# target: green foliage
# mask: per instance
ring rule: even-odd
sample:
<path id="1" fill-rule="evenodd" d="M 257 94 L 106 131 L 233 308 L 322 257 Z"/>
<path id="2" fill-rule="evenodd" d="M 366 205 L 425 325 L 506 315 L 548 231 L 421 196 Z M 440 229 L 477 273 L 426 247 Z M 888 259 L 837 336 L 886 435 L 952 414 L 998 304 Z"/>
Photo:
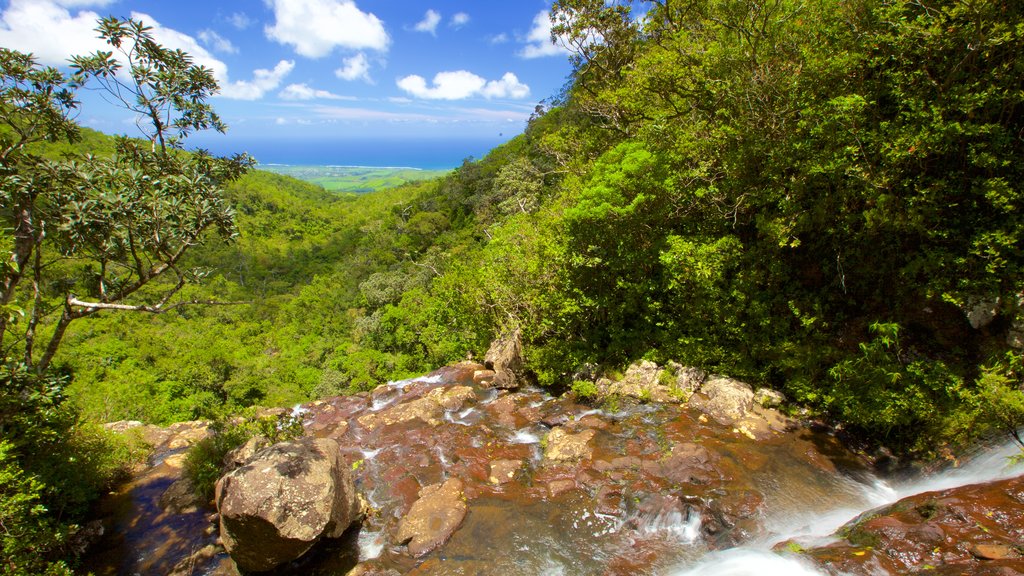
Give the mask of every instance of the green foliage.
<path id="1" fill-rule="evenodd" d="M 570 388 L 576 397 L 577 399 L 585 401 L 597 399 L 598 391 L 595 382 L 583 380 L 577 380 L 572 382 Z"/>
<path id="2" fill-rule="evenodd" d="M 42 501 L 43 484 L 22 470 L 13 454 L 14 450 L 11 444 L 4 440 L 0 444 L 0 527 L 0 555 L 4 559 L 0 566 L 0 573 L 5 576 L 54 575 L 71 575 L 71 571 L 64 562 L 49 560 L 58 551 L 67 535 L 55 525 Z"/>
<path id="3" fill-rule="evenodd" d="M 964 400 L 963 381 L 939 361 L 910 360 L 911 353 L 900 346 L 898 324 L 876 322 L 869 327 L 874 337 L 870 342 L 860 343 L 860 355 L 837 363 L 830 371 L 831 384 L 824 399 L 825 405 L 843 421 L 855 426 L 881 434 L 883 438 L 905 448 L 908 441 L 917 440 L 923 430 L 933 428 L 936 434 L 941 433 L 942 420 L 936 418 L 936 414 L 946 414 Z"/>

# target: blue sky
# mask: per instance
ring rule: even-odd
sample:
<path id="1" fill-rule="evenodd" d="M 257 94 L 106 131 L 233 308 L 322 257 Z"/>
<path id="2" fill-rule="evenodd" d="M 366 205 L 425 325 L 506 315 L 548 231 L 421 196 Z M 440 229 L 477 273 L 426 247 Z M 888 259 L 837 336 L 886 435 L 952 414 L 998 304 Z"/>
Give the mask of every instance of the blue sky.
<path id="1" fill-rule="evenodd" d="M 567 51 L 550 43 L 547 16 L 551 1 L 387 0 L 8 0 L 0 2 L 0 45 L 34 54 L 45 64 L 62 65 L 68 56 L 103 48 L 93 31 L 97 17 L 108 15 L 139 18 L 154 26 L 157 39 L 169 47 L 184 49 L 215 72 L 223 91 L 212 102 L 230 126 L 228 138 L 203 136 L 193 140 L 217 151 L 254 142 L 276 142 L 284 146 L 299 141 L 477 140 L 497 143 L 521 132 L 538 102 L 557 93 L 570 73 Z M 134 119 L 86 94 L 80 119 L 83 124 L 111 133 L 132 133 Z"/>

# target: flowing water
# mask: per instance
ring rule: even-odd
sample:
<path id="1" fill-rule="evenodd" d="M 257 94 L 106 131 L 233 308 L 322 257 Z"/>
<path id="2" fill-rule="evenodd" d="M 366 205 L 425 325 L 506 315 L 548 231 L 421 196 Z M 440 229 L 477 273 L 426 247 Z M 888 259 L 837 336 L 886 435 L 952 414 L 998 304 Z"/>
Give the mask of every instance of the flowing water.
<path id="1" fill-rule="evenodd" d="M 863 512 L 913 494 L 1020 475 L 1024 468 L 1007 464 L 1017 448 L 1011 443 L 982 451 L 950 471 L 901 482 L 880 479 L 829 435 L 794 426 L 756 441 L 676 405 L 646 404 L 607 413 L 531 390 L 512 394 L 476 389 L 475 400 L 438 414 L 438 424 L 430 426 L 420 420 L 379 427 L 361 426 L 359 417 L 381 414 L 459 379 L 436 375 L 390 383 L 370 396 L 339 398 L 297 407 L 292 411 L 319 435 L 337 437 L 353 467 L 356 485 L 375 511 L 359 529 L 318 555 L 279 573 L 341 576 L 357 561 L 416 575 L 499 574 L 512 576 L 649 574 L 658 576 L 783 574 L 796 576 L 823 574 L 800 558 L 772 553 L 772 546 L 793 539 L 807 547 L 827 543 L 830 533 Z M 210 514 L 199 511 L 178 517 L 165 513 L 159 506 L 159 491 L 171 481 L 161 462 L 159 484 L 141 480 L 121 492 L 116 532 L 121 546 L 111 546 L 89 565 L 98 574 L 165 573 L 188 559 L 189 551 L 213 542 Z M 423 487 L 454 477 L 464 481 L 468 514 L 444 546 L 419 559 L 410 558 L 392 535 Z M 580 462 L 556 462 L 545 455 L 549 421 L 557 421 L 571 432 L 590 434 L 591 456 Z M 196 564 L 194 573 L 223 574 L 228 561 L 222 552 Z M 494 462 L 519 462 L 513 478 L 497 483 L 491 473 Z"/>

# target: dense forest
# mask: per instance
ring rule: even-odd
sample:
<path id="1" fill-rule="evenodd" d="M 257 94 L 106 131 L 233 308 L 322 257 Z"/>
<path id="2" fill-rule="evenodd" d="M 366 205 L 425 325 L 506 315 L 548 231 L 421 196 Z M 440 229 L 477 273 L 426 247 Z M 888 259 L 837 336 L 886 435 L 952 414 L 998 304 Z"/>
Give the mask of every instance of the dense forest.
<path id="1" fill-rule="evenodd" d="M 540 385 L 567 391 L 588 375 L 613 375 L 635 359 L 670 360 L 777 388 L 793 402 L 863 442 L 918 456 L 935 456 L 1024 423 L 1024 251 L 1024 164 L 1024 7 L 1004 2 L 653 1 L 631 6 L 598 0 L 562 0 L 553 5 L 554 33 L 574 46 L 574 74 L 561 95 L 538 109 L 521 136 L 439 179 L 358 196 L 336 194 L 284 176 L 249 170 L 244 158 L 217 160 L 170 145 L 148 157 L 153 137 L 221 127 L 203 97 L 163 102 L 182 122 L 157 127 L 148 142 L 104 137 L 45 111 L 68 109 L 81 74 L 103 81 L 103 61 L 80 59 L 71 80 L 4 52 L 3 213 L 5 246 L 12 256 L 3 277 L 5 366 L 0 377 L 0 517 L 7 574 L 65 570 L 58 560 L 73 555 L 74 526 L 95 496 L 139 451 L 104 435 L 94 424 L 127 418 L 162 424 L 364 390 L 484 351 L 494 336 L 521 329 L 530 368 Z M 165 219 L 194 232 L 163 275 L 149 275 L 147 267 L 177 254 L 162 243 L 133 258 L 133 239 L 116 231 L 156 226 L 127 220 L 123 200 L 110 201 L 110 189 L 135 182 L 118 174 L 172 169 L 184 187 L 209 180 L 208 197 L 182 192 L 180 202 L 202 207 L 202 222 L 176 204 L 162 208 Z M 34 183 L 70 192 L 44 201 L 74 206 L 35 247 L 55 258 L 30 279 L 31 257 L 19 257 L 20 198 Z M 142 304 L 120 305 L 111 297 L 142 280 Z M 32 114 L 47 136 L 29 144 L 22 129 Z M 31 349 L 48 335 L 61 335 L 50 356 Z M 123 22 L 110 35 L 140 36 Z M 184 64 L 159 52 L 151 61 Z M 113 184 L 81 185 L 105 176 Z"/>

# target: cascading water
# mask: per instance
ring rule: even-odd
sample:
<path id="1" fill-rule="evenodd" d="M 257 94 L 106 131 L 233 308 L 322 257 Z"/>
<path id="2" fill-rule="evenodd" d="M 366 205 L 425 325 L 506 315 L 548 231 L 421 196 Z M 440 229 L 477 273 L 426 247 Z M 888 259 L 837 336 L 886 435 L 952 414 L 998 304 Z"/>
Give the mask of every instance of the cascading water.
<path id="1" fill-rule="evenodd" d="M 707 554 L 694 564 L 676 569 L 672 576 L 760 576 L 773 574 L 803 576 L 826 576 L 824 572 L 795 556 L 782 556 L 770 551 L 773 545 L 790 540 L 813 545 L 825 543 L 836 530 L 863 513 L 913 495 L 1010 478 L 1024 473 L 1024 463 L 1011 458 L 1020 453 L 1020 448 L 1015 442 L 1009 441 L 994 448 L 979 451 L 963 465 L 938 473 L 908 481 L 892 484 L 873 476 L 865 477 L 854 485 L 860 492 L 859 506 L 854 502 L 843 502 L 833 509 L 823 512 L 808 512 L 799 508 L 772 511 L 765 522 L 766 534 L 743 546 Z"/>

